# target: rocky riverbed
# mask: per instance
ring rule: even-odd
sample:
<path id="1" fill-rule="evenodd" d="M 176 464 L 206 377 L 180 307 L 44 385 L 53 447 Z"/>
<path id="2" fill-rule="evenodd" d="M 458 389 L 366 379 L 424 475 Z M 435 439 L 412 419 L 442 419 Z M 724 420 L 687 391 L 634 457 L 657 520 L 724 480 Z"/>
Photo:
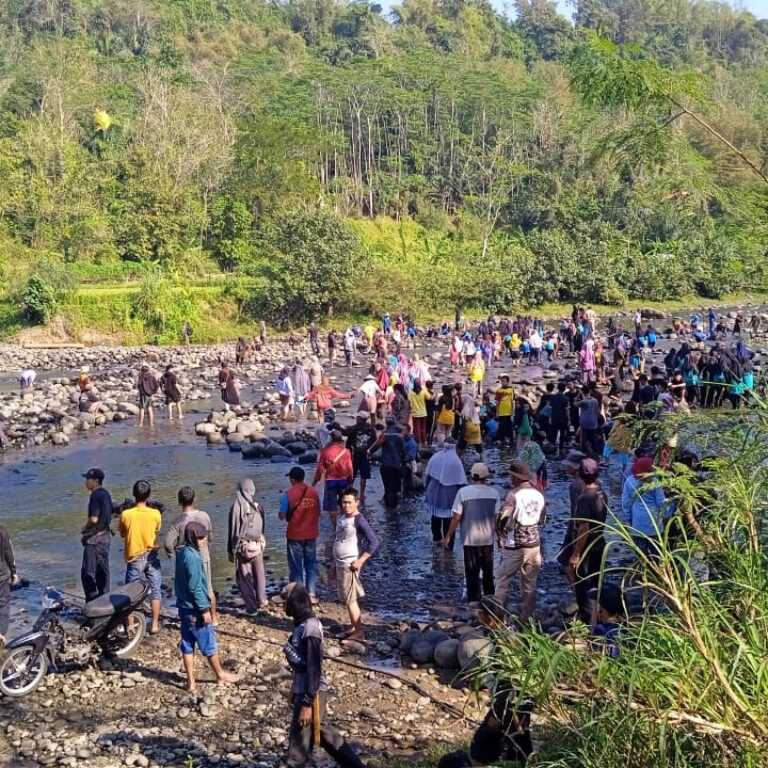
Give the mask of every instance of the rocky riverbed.
<path id="1" fill-rule="evenodd" d="M 41 689 L 23 702 L 4 702 L 0 711 L 0 760 L 17 768 L 58 765 L 98 768 L 179 766 L 264 768 L 282 765 L 287 733 L 290 676 L 281 648 L 290 630 L 278 600 L 268 613 L 256 619 L 238 616 L 236 609 L 224 616 L 218 632 L 224 665 L 242 675 L 240 684 L 223 687 L 215 685 L 200 661 L 201 686 L 198 696 L 185 693 L 175 630 L 168 627 L 157 637 L 145 641 L 135 659 L 89 667 L 49 676 Z M 452 685 L 453 675 L 442 674 L 430 664 L 389 674 L 376 666 L 381 654 L 390 657 L 400 638 L 395 628 L 380 624 L 372 629 L 371 655 L 362 657 L 355 645 L 328 640 L 326 670 L 332 689 L 328 716 L 373 766 L 393 766 L 395 759 L 421 760 L 441 747 L 455 744 L 468 736 L 472 718 L 481 717 L 481 709 L 467 687 Z M 326 628 L 333 628 L 341 615 L 333 608 L 322 613 Z"/>
<path id="2" fill-rule="evenodd" d="M 257 359 L 237 369 L 244 386 L 242 407 L 225 413 L 218 405 L 217 369 L 220 357 L 233 358 L 233 346 L 163 349 L 0 350 L 0 369 L 8 371 L 30 366 L 40 373 L 40 384 L 27 400 L 14 391 L 0 396 L 0 412 L 18 450 L 9 451 L 0 470 L 7 508 L 18 516 L 12 525 L 23 575 L 50 583 L 51 573 L 76 575 L 83 501 L 77 473 L 94 464 L 104 464 L 116 499 L 139 476 L 148 477 L 167 502 L 181 483 L 193 483 L 220 531 L 238 476 L 252 475 L 268 514 L 268 575 L 273 604 L 268 616 L 244 617 L 219 537 L 214 554 L 214 580 L 227 608 L 220 628 L 223 658 L 245 678 L 236 687 L 220 688 L 208 680 L 195 700 L 185 694 L 172 619 L 160 636 L 146 640 L 135 660 L 78 669 L 50 676 L 42 689 L 23 702 L 0 701 L 0 760 L 12 766 L 64 765 L 91 766 L 281 766 L 286 731 L 288 679 L 281 648 L 288 631 L 278 596 L 286 577 L 283 549 L 284 526 L 276 518 L 277 496 L 284 482 L 282 462 L 313 462 L 317 445 L 312 422 L 279 423 L 271 385 L 282 364 L 309 352 L 276 341 Z M 482 714 L 460 676 L 488 646 L 473 614 L 462 607 L 462 552 L 450 553 L 433 546 L 421 498 L 407 499 L 396 514 L 386 511 L 377 501 L 382 487 L 375 476 L 366 513 L 384 542 L 381 551 L 365 569 L 367 644 L 328 642 L 328 670 L 335 689 L 330 715 L 375 767 L 426 759 L 442 746 L 465 742 L 472 725 L 457 712 L 476 718 Z M 537 614 L 546 630 L 556 634 L 574 611 L 571 593 L 555 562 L 568 515 L 567 482 L 556 460 L 549 465 L 548 518 L 544 531 L 545 565 L 539 580 Z M 131 423 L 138 366 L 146 361 L 159 373 L 170 362 L 176 366 L 185 398 L 200 412 L 172 425 L 160 417 L 154 429 L 137 430 Z M 575 361 L 566 357 L 545 367 L 529 366 L 511 371 L 518 390 L 536 400 L 547 381 L 575 375 Z M 454 380 L 443 341 L 418 349 L 429 360 L 437 386 Z M 78 369 L 89 364 L 97 395 L 82 412 L 76 385 L 60 372 Z M 330 637 L 345 620 L 330 585 L 321 584 L 322 618 Z M 357 387 L 368 361 L 362 355 L 354 367 L 331 370 L 333 384 L 345 392 Z M 489 448 L 484 457 L 494 472 L 493 482 L 503 493 L 510 452 Z M 340 405 L 336 416 L 345 424 L 353 419 L 354 401 Z M 618 474 L 609 471 L 604 480 L 614 500 L 619 489 Z M 45 449 L 59 432 L 74 438 L 53 452 Z M 506 360 L 488 372 L 489 382 L 510 369 Z M 326 520 L 321 529 L 321 551 L 331 540 Z M 34 611 L 17 616 L 19 628 L 28 625 Z M 164 563 L 164 583 L 171 584 L 172 570 Z M 37 489 L 28 517 L 29 489 Z M 47 504 L 57 511 L 49 522 Z M 661 343 L 657 358 L 672 342 Z"/>

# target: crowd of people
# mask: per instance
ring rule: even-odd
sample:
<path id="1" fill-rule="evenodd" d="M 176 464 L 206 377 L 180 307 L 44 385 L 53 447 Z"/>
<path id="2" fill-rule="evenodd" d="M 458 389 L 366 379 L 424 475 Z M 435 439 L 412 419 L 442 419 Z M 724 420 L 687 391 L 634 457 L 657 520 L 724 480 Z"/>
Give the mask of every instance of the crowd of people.
<path id="1" fill-rule="evenodd" d="M 310 479 L 301 466 L 290 467 L 278 514 L 286 523 L 288 579 L 286 610 L 296 625 L 285 651 L 294 675 L 289 765 L 306 765 L 314 742 L 322 745 L 340 766 L 363 765 L 331 725 L 314 734 L 326 697 L 322 671 L 323 625 L 316 615 L 320 566 L 328 566 L 328 581 L 350 618 L 344 639 L 366 640 L 360 600 L 365 594 L 362 578 L 367 562 L 385 545 L 365 515 L 374 462 L 378 462 L 385 508 L 396 511 L 405 496 L 423 495 L 435 547 L 453 551 L 457 537 L 463 552 L 466 603 L 477 610 L 513 616 L 522 625 L 536 619 L 538 577 L 543 565 L 541 531 L 546 518 L 549 467 L 557 461 L 569 477 L 570 520 L 557 560 L 572 589 L 582 617 L 594 630 L 608 614 L 613 627 L 620 612 L 613 597 L 596 598 L 605 547 L 604 529 L 610 501 L 601 481 L 612 464 L 621 470 L 621 508 L 639 548 L 651 554 L 676 506 L 651 480 L 656 468 L 698 460 L 673 445 L 635 444 L 633 423 L 728 403 L 735 409 L 748 404 L 757 384 L 742 318 L 731 329 L 711 310 L 706 325 L 698 314 L 662 333 L 636 315 L 632 330 L 609 318 L 601 328 L 591 310 L 575 307 L 572 316 L 553 325 L 533 317 L 491 317 L 472 327 L 464 323 L 419 329 L 408 318 L 384 316 L 379 327 L 347 328 L 341 339 L 345 365 L 361 373 L 355 391 L 343 392 L 330 383 L 339 340 L 332 330 L 327 336 L 327 362 L 320 360 L 319 329 L 311 325 L 307 339 L 313 355 L 281 370 L 275 384 L 283 420 L 316 418 L 322 447 Z M 162 548 L 175 560 L 174 584 L 180 624 L 180 647 L 189 690 L 195 692 L 194 650 L 206 657 L 220 684 L 238 681 L 219 660 L 215 628 L 220 619 L 212 580 L 210 551 L 216 542 L 210 517 L 196 507 L 194 488 L 178 489 L 178 511 L 161 541 L 163 510 L 146 479 L 134 483 L 131 499 L 117 505 L 104 487 L 105 471 L 94 467 L 83 475 L 90 499 L 83 533 L 82 588 L 87 601 L 109 592 L 113 520 L 124 543 L 125 583 L 140 580 L 150 584 L 151 634 L 161 632 Z M 225 543 L 245 610 L 256 613 L 269 607 L 264 563 L 266 514 L 252 480 L 244 479 L 233 494 Z M 137 383 L 141 416 L 153 421 L 151 399 L 159 390 L 165 394 L 170 415 L 183 413 L 175 372 L 169 365 L 160 381 L 143 365 Z M 0 527 L 0 637 L 7 635 L 9 587 L 17 575 L 8 534 Z M 240 404 L 236 373 L 223 361 L 218 378 L 226 405 Z M 484 454 L 498 448 L 510 489 L 501 495 Z M 334 532 L 326 553 L 319 553 L 320 521 L 326 515 Z M 351 400 L 355 421 L 343 425 L 333 405 L 339 400 Z M 235 363 L 244 363 L 255 346 L 239 339 Z M 673 339 L 667 351 L 655 353 L 662 335 Z M 414 348 L 427 338 L 433 353 L 424 356 Z M 79 377 L 82 392 L 88 388 L 88 370 Z M 541 378 L 538 388 L 519 379 Z M 517 609 L 507 613 L 516 595 Z"/>

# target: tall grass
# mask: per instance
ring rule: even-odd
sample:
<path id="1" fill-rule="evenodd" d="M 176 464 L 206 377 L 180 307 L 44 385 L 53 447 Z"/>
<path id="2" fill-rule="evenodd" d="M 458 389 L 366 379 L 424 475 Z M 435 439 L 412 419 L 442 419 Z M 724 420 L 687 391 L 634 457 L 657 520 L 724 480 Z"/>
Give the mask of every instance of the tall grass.
<path id="1" fill-rule="evenodd" d="M 695 445 L 708 456 L 697 473 L 678 463 L 657 478 L 676 503 L 675 523 L 661 531 L 658 557 L 648 557 L 632 538 L 638 534 L 612 516 L 606 524 L 615 545 L 628 548 L 636 560 L 631 569 L 613 573 L 607 566 L 602 578 L 618 580 L 644 596 L 643 606 L 626 624 L 620 636 L 620 655 L 614 659 L 588 637 L 587 627 L 577 624 L 556 640 L 533 629 L 520 632 L 501 630 L 496 637 L 496 650 L 482 672 L 511 680 L 523 696 L 533 697 L 546 727 L 538 765 L 550 767 L 619 768 L 700 768 L 768 766 L 768 408 L 762 403 L 753 411 L 663 420 L 654 425 L 661 435 L 676 432 L 680 447 Z"/>

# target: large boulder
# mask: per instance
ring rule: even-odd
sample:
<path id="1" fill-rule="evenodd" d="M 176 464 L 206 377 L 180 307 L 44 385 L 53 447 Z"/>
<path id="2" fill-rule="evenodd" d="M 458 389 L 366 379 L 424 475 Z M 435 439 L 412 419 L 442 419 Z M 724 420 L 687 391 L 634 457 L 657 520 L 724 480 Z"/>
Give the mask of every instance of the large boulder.
<path id="1" fill-rule="evenodd" d="M 478 635 L 469 635 L 462 638 L 459 642 L 457 652 L 457 660 L 462 671 L 468 671 L 475 667 L 478 663 L 490 653 L 491 647 L 491 642 L 487 637 Z"/>
<path id="2" fill-rule="evenodd" d="M 302 465 L 307 465 L 316 463 L 318 456 L 318 451 L 312 450 L 303 454 L 298 457 L 298 463 Z"/>
<path id="3" fill-rule="evenodd" d="M 447 639 L 437 644 L 434 650 L 434 659 L 438 667 L 445 669 L 455 669 L 459 667 L 458 654 L 459 640 L 455 639 Z"/>
<path id="4" fill-rule="evenodd" d="M 202 422 L 195 425 L 195 433 L 200 436 L 204 436 L 209 435 L 214 433 L 218 433 L 218 427 L 214 423 L 208 422 Z"/>
<path id="5" fill-rule="evenodd" d="M 241 444 L 242 459 L 260 459 L 265 458 L 265 454 L 263 445 L 259 443 L 254 443 L 250 444 Z"/>
<path id="6" fill-rule="evenodd" d="M 406 630 L 400 637 L 400 648 L 403 653 L 410 654 L 410 651 L 414 643 L 421 638 L 422 633 L 417 630 Z"/>
<path id="7" fill-rule="evenodd" d="M 435 645 L 424 637 L 423 637 L 416 640 L 411 646 L 409 654 L 414 661 L 419 664 L 425 664 L 430 663 L 434 660 Z"/>
<path id="8" fill-rule="evenodd" d="M 292 455 L 297 456 L 302 454 L 307 451 L 308 447 L 305 443 L 299 441 L 296 441 L 288 443 L 284 446 Z"/>

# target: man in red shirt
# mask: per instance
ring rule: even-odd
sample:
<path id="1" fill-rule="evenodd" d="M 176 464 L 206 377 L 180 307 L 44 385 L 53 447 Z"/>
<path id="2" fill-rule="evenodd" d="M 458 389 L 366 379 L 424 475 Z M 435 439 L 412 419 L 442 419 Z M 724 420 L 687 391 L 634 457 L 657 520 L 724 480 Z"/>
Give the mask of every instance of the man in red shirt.
<path id="1" fill-rule="evenodd" d="M 320 452 L 313 482 L 313 487 L 324 480 L 323 511 L 330 513 L 330 517 L 334 530 L 338 519 L 339 501 L 341 492 L 353 483 L 353 465 L 351 452 L 345 447 L 343 434 L 338 430 L 332 430 L 330 442 Z"/>
<path id="2" fill-rule="evenodd" d="M 318 603 L 316 594 L 317 568 L 316 542 L 319 535 L 320 503 L 318 494 L 314 488 L 305 484 L 305 472 L 300 466 L 292 467 L 287 476 L 290 481 L 290 488 L 281 496 L 279 516 L 281 520 L 287 520 L 287 554 L 290 582 L 299 582 L 305 584 L 313 605 Z"/>

